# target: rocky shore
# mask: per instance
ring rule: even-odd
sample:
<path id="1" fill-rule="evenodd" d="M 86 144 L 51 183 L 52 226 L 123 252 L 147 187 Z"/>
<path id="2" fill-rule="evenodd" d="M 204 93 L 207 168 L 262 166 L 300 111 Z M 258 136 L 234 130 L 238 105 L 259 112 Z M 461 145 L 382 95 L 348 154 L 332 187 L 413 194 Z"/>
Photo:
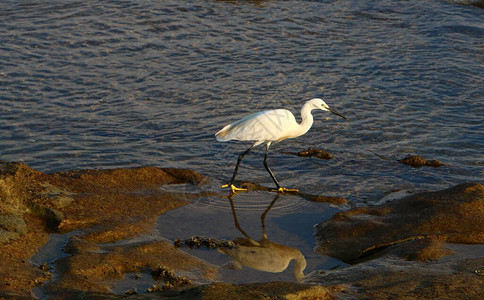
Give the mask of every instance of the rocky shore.
<path id="1" fill-rule="evenodd" d="M 355 293 L 374 298 L 413 298 L 482 299 L 484 292 L 484 186 L 477 183 L 464 183 L 442 191 L 421 193 L 373 207 L 361 207 L 339 213 L 316 227 L 317 252 L 337 258 L 354 265 L 345 269 L 319 273 L 313 273 L 306 277 L 306 282 L 327 285 L 347 283 L 360 289 Z"/>
<path id="2" fill-rule="evenodd" d="M 372 207 L 358 207 L 339 213 L 316 227 L 317 253 L 337 258 L 352 265 L 341 269 L 312 271 L 300 283 L 282 282 L 256 283 L 239 285 L 226 283 L 218 275 L 219 268 L 178 249 L 170 241 L 161 240 L 120 243 L 147 233 L 152 229 L 158 217 L 163 218 L 163 213 L 184 205 L 204 195 L 203 193 L 167 192 L 158 187 L 173 184 L 204 185 L 208 179 L 193 170 L 149 167 L 106 170 L 84 170 L 46 174 L 33 169 L 22 163 L 0 162 L 0 298 L 30 298 L 41 297 L 61 299 L 106 298 L 243 299 L 280 298 L 284 299 L 378 298 L 447 298 L 476 299 L 484 295 L 484 187 L 478 183 L 464 183 L 442 191 L 422 193 Z M 34 264 L 31 260 L 47 242 L 52 233 L 72 233 L 61 250 L 64 255 L 52 263 Z M 112 284 L 135 272 L 155 277 L 161 283 L 146 291 L 131 290 L 124 294 L 115 294 L 111 288 Z M 347 199 L 300 194 L 306 200 L 345 203 Z M 259 186 L 246 184 L 254 189 L 264 189 Z"/>

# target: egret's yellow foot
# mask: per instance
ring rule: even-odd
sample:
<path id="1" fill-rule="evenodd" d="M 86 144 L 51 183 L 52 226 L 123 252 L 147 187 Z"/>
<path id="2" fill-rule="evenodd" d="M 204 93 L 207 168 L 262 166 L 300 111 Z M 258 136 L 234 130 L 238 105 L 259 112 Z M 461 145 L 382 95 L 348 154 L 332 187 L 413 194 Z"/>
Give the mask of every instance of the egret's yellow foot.
<path id="1" fill-rule="evenodd" d="M 242 191 L 247 191 L 247 189 L 245 188 L 239 188 L 232 184 L 224 184 L 226 185 L 222 185 L 221 188 L 223 188 L 230 187 L 233 193 L 239 192 Z"/>
<path id="2" fill-rule="evenodd" d="M 297 189 L 291 189 L 285 188 L 279 187 L 281 188 L 276 189 L 278 190 L 274 189 L 273 191 L 280 193 L 291 192 L 299 192 L 299 190 Z"/>

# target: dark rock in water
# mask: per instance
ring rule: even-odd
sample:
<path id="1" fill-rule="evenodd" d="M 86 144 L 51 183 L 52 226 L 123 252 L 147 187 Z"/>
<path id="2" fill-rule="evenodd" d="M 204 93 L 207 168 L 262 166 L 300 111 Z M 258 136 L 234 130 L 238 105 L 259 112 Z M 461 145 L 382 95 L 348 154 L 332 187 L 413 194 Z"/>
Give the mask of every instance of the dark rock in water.
<path id="1" fill-rule="evenodd" d="M 163 286 L 160 287 L 160 289 L 165 290 L 169 290 L 181 287 L 194 286 L 189 279 L 183 276 L 176 276 L 175 271 L 164 266 L 159 266 L 151 272 L 151 274 L 155 280 L 164 282 Z"/>
<path id="2" fill-rule="evenodd" d="M 201 248 L 199 247 L 211 249 L 224 248 L 230 249 L 233 248 L 237 248 L 237 245 L 233 241 L 229 240 L 223 240 L 206 237 L 194 236 L 183 240 L 179 239 L 175 239 L 174 246 L 178 248 L 185 246 L 191 249 L 196 248 Z"/>
<path id="3" fill-rule="evenodd" d="M 317 152 L 316 155 L 317 158 L 322 159 L 332 159 L 333 157 L 330 153 L 324 152 Z"/>
<path id="4" fill-rule="evenodd" d="M 385 251 L 392 251 L 398 249 L 398 254 L 407 259 L 428 260 L 437 259 L 449 252 L 442 247 L 442 243 L 484 243 L 484 186 L 477 183 L 465 183 L 442 191 L 421 193 L 375 207 L 360 207 L 339 213 L 316 227 L 317 252 L 334 257 L 349 263 L 353 263 Z"/>
<path id="5" fill-rule="evenodd" d="M 301 151 L 298 153 L 297 154 L 298 156 L 305 157 L 310 157 L 315 156 L 320 159 L 330 159 L 334 157 L 329 153 L 322 150 L 313 148 L 309 148 L 309 149 Z"/>
<path id="6" fill-rule="evenodd" d="M 471 5 L 479 7 L 484 8 L 484 0 L 447 0 L 450 2 L 462 5 Z"/>
<path id="7" fill-rule="evenodd" d="M 297 153 L 289 152 L 280 152 L 284 154 L 289 154 L 298 156 L 303 157 L 311 157 L 315 156 L 320 159 L 332 159 L 333 157 L 331 154 L 322 150 L 314 148 L 309 148 L 309 149 L 301 151 Z"/>
<path id="8" fill-rule="evenodd" d="M 417 156 L 408 156 L 402 159 L 398 160 L 406 165 L 412 166 L 412 167 L 416 168 L 424 166 L 433 167 L 440 167 L 444 165 L 443 163 L 437 160 L 427 160 L 421 157 L 422 156 L 415 155 Z"/>
<path id="9" fill-rule="evenodd" d="M 338 205 L 345 204 L 349 202 L 346 198 L 340 197 L 331 196 L 317 195 L 306 194 L 304 193 L 299 193 L 300 196 L 310 201 L 315 202 L 330 203 Z"/>

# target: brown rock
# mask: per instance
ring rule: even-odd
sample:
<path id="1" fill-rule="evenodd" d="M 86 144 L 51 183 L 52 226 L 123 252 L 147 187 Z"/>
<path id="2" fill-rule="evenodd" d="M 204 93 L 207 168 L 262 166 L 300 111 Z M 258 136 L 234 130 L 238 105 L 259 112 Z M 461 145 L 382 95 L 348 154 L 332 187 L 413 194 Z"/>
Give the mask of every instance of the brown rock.
<path id="1" fill-rule="evenodd" d="M 418 155 L 416 156 L 408 156 L 404 158 L 399 160 L 401 162 L 405 164 L 413 167 L 416 168 L 424 166 L 435 167 L 440 167 L 444 165 L 443 163 L 437 160 L 427 160 Z"/>
<path id="2" fill-rule="evenodd" d="M 0 295 L 30 296 L 33 288 L 50 279 L 51 275 L 49 269 L 43 270 L 29 263 L 29 259 L 48 241 L 48 232 L 57 231 L 66 232 L 76 229 L 82 229 L 86 243 L 103 243 L 112 242 L 145 233 L 153 226 L 158 215 L 173 208 L 186 204 L 188 199 L 201 196 L 197 194 L 163 192 L 159 187 L 164 184 L 181 183 L 199 184 L 205 181 L 205 177 L 193 171 L 181 169 L 146 167 L 130 169 L 100 170 L 85 170 L 47 174 L 31 169 L 26 164 L 0 161 L 0 260 L 2 264 L 0 271 Z M 106 291 L 110 290 L 101 282 L 81 280 L 77 283 L 70 281 L 73 286 L 79 285 L 79 289 L 98 291 Z M 108 272 L 124 269 L 117 266 L 112 269 L 108 267 L 104 271 Z M 88 255 L 97 256 L 84 251 L 80 257 L 86 259 Z M 67 276 L 65 281 L 60 280 L 64 287 L 69 286 Z M 78 262 L 78 258 L 74 253 L 71 262 Z M 91 263 L 100 261 L 94 259 Z"/>
<path id="3" fill-rule="evenodd" d="M 298 152 L 297 155 L 301 157 L 309 157 L 316 156 L 317 158 L 324 159 L 330 159 L 334 157 L 329 153 L 322 150 L 313 148 L 309 148 L 309 149 Z"/>
<path id="4" fill-rule="evenodd" d="M 86 239 L 93 242 L 110 242 L 136 235 L 146 231 L 154 224 L 156 217 L 164 212 L 188 203 L 187 200 L 201 195 L 168 193 L 158 189 L 161 185 L 187 182 L 197 184 L 207 180 L 203 176 L 193 171 L 181 169 L 164 169 L 152 167 L 142 167 L 131 169 L 97 170 L 83 170 L 67 172 L 54 173 L 49 176 L 48 184 L 70 192 L 69 197 L 74 200 L 71 204 L 62 208 L 63 217 L 58 227 L 61 232 L 67 232 L 76 229 L 83 228 L 88 235 Z"/>
<path id="5" fill-rule="evenodd" d="M 65 187 L 77 193 L 86 191 L 112 189 L 131 191 L 143 189 L 155 188 L 167 184 L 187 183 L 198 184 L 205 182 L 207 179 L 202 175 L 191 170 L 184 169 L 145 167 L 138 167 L 140 168 L 124 169 L 92 170 L 79 170 L 67 172 L 51 173 L 49 180 L 54 186 L 61 187 Z"/>
<path id="6" fill-rule="evenodd" d="M 27 233 L 23 234 L 21 238 L 17 238 L 7 243 L 0 243 L 0 298 L 6 294 L 12 294 L 12 299 L 16 299 L 20 296 L 30 296 L 33 288 L 51 279 L 52 273 L 41 270 L 38 266 L 30 264 L 29 260 L 48 239 L 48 235 L 44 230 L 41 220 L 26 214 L 25 221 L 27 229 Z"/>
<path id="7" fill-rule="evenodd" d="M 13 293 L 18 296 L 30 296 L 32 288 L 51 278 L 51 273 L 43 271 L 36 266 L 30 264 L 29 260 L 48 239 L 48 235 L 44 228 L 46 223 L 40 216 L 26 213 L 30 211 L 29 204 L 35 201 L 35 192 L 41 189 L 36 180 L 41 179 L 46 175 L 30 168 L 26 164 L 0 161 L 0 260 L 1 264 L 0 271 L 0 293 Z"/>
<path id="8" fill-rule="evenodd" d="M 110 286 L 118 280 L 122 279 L 126 273 L 146 273 L 141 276 L 151 276 L 150 272 L 155 272 L 161 267 L 198 275 L 194 280 L 215 281 L 217 276 L 217 268 L 181 251 L 177 250 L 169 241 L 140 242 L 127 245 L 113 246 L 101 246 L 87 241 L 79 237 L 73 236 L 65 247 L 65 252 L 72 255 L 56 261 L 57 276 L 55 280 L 43 287 L 44 292 L 57 298 L 67 299 L 63 295 L 73 295 L 85 292 L 91 292 L 110 293 Z M 183 277 L 175 276 L 175 271 L 173 271 L 171 282 Z M 189 280 L 182 280 L 182 285 L 191 285 Z"/>
<path id="9" fill-rule="evenodd" d="M 205 300 L 220 299 L 243 300 L 263 300 L 270 299 L 293 300 L 313 300 L 338 299 L 333 295 L 339 292 L 345 292 L 346 287 L 341 286 L 323 287 L 318 285 L 293 283 L 289 282 L 269 282 L 265 283 L 241 284 L 217 283 L 209 284 L 178 291 L 167 291 L 158 286 L 150 287 L 150 292 L 142 294 L 134 294 L 130 296 L 121 296 L 125 299 L 176 299 Z M 78 299 L 109 299 L 121 297 L 112 294 L 96 292 L 91 292 L 87 293 L 80 293 L 67 295 Z M 61 299 L 69 299 L 65 297 Z"/>
<path id="10" fill-rule="evenodd" d="M 453 254 L 453 251 L 444 246 L 444 242 L 436 237 L 429 237 L 425 238 L 413 240 L 408 242 L 404 243 L 398 245 L 397 249 L 393 252 L 398 254 L 401 257 L 407 260 L 430 261 L 434 261 L 448 255 Z"/>
<path id="11" fill-rule="evenodd" d="M 197 287 L 183 291 L 177 295 L 172 295 L 180 297 L 175 299 L 196 299 L 200 300 L 209 299 L 229 299 L 233 300 L 280 299 L 294 300 L 299 299 L 335 299 L 333 294 L 345 289 L 341 286 L 325 287 L 315 285 L 291 283 L 289 282 L 269 282 L 267 283 L 239 284 L 241 285 L 225 283 L 216 283 Z M 163 296 L 163 293 L 159 295 Z"/>
<path id="12" fill-rule="evenodd" d="M 344 204 L 349 202 L 346 198 L 340 197 L 330 196 L 318 195 L 314 195 L 302 193 L 299 193 L 300 196 L 310 201 L 315 202 L 330 203 L 338 205 Z"/>
<path id="13" fill-rule="evenodd" d="M 429 260 L 440 257 L 447 251 L 439 248 L 440 242 L 455 243 L 484 243 L 484 186 L 477 183 L 465 183 L 442 191 L 417 194 L 376 207 L 361 207 L 339 213 L 316 227 L 317 252 L 337 258 L 349 263 L 352 263 L 394 245 L 421 239 L 429 239 L 428 245 L 422 244 L 414 247 L 421 249 L 413 254 L 407 251 L 403 255 L 408 259 L 416 259 Z"/>
<path id="14" fill-rule="evenodd" d="M 282 152 L 280 153 L 294 155 L 301 157 L 311 157 L 315 156 L 320 159 L 324 159 L 328 160 L 333 158 L 333 156 L 329 153 L 320 149 L 313 148 L 309 148 L 306 150 L 304 150 L 297 153 L 289 152 Z"/>
<path id="15" fill-rule="evenodd" d="M 464 258 L 457 256 L 450 260 L 436 262 L 432 264 L 415 261 L 407 261 L 389 254 L 388 256 L 364 262 L 339 270 L 313 272 L 306 277 L 305 283 L 317 284 L 325 286 L 342 285 L 347 286 L 346 296 L 353 296 L 349 299 L 481 299 L 484 294 L 484 281 L 481 276 L 476 275 L 475 270 L 484 267 L 484 258 Z"/>

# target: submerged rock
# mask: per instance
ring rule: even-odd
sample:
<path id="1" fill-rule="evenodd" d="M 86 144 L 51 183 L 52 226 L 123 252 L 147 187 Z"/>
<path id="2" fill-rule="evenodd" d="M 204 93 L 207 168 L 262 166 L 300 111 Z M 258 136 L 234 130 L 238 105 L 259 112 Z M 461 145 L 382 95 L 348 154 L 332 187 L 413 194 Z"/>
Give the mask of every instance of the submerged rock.
<path id="1" fill-rule="evenodd" d="M 350 202 L 346 198 L 334 196 L 314 195 L 303 193 L 299 193 L 299 195 L 307 200 L 314 202 L 330 203 L 333 204 L 339 205 L 348 203 Z"/>
<path id="2" fill-rule="evenodd" d="M 297 153 L 289 152 L 282 152 L 280 153 L 294 155 L 301 157 L 312 157 L 314 156 L 320 159 L 324 159 L 328 160 L 333 158 L 333 156 L 329 153 L 320 149 L 313 148 L 309 148 L 306 150 L 304 150 Z"/>
<path id="3" fill-rule="evenodd" d="M 463 5 L 471 5 L 479 7 L 484 8 L 484 0 L 446 0 L 449 2 L 458 4 Z"/>
<path id="4" fill-rule="evenodd" d="M 399 161 L 406 165 L 412 166 L 412 167 L 416 168 L 425 166 L 432 167 L 440 167 L 444 165 L 443 163 L 437 160 L 427 160 L 422 157 L 417 155 L 415 156 L 410 155 L 402 159 L 398 160 Z"/>
<path id="5" fill-rule="evenodd" d="M 407 259 L 428 260 L 437 259 L 449 252 L 442 247 L 442 242 L 451 243 L 484 243 L 484 186 L 477 183 L 465 183 L 442 191 L 421 193 L 410 196 L 375 207 L 360 207 L 339 213 L 316 227 L 317 252 L 337 258 L 348 263 L 352 263 L 389 248 L 395 249 L 395 245 L 400 245 L 399 254 Z"/>

